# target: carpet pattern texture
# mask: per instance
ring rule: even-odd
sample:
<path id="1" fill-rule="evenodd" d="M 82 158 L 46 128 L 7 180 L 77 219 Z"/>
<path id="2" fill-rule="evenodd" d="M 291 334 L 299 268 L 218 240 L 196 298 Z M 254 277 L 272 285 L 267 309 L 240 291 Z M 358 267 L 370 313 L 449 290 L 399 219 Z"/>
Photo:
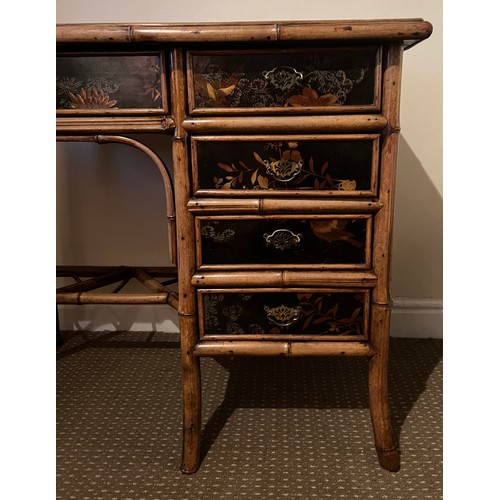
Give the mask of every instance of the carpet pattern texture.
<path id="1" fill-rule="evenodd" d="M 202 466 L 196 475 L 184 475 L 179 471 L 181 446 L 181 392 L 178 335 L 166 333 L 117 332 L 64 332 L 65 342 L 57 351 L 57 499 L 202 500 L 265 498 L 411 500 L 437 500 L 442 498 L 442 341 L 438 339 L 392 339 L 389 381 L 391 414 L 401 450 L 401 470 L 397 473 L 387 472 L 379 466 L 374 446 L 368 405 L 367 360 L 359 358 L 202 358 L 203 406 Z"/>

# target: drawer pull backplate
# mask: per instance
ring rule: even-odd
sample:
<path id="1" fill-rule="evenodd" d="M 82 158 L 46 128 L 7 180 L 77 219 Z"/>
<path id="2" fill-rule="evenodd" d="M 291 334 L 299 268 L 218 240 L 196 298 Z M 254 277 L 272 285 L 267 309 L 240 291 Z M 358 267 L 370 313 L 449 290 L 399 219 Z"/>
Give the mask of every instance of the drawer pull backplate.
<path id="1" fill-rule="evenodd" d="M 304 77 L 302 73 L 291 67 L 284 66 L 282 67 L 276 67 L 271 70 L 267 71 L 263 71 L 262 74 L 266 80 L 270 82 L 275 88 L 282 90 L 288 90 L 302 81 Z"/>
<path id="2" fill-rule="evenodd" d="M 285 159 L 275 160 L 276 161 L 262 160 L 266 168 L 266 173 L 270 175 L 275 179 L 282 182 L 288 182 L 294 179 L 300 172 L 304 163 L 302 159 L 297 162 L 291 160 Z"/>
<path id="3" fill-rule="evenodd" d="M 300 242 L 303 235 L 301 233 L 295 234 L 291 231 L 287 229 L 278 229 L 271 234 L 265 233 L 264 232 L 263 236 L 266 241 L 267 245 L 273 245 L 276 249 L 283 250 L 289 249 L 297 246 Z"/>
<path id="4" fill-rule="evenodd" d="M 279 326 L 282 327 L 290 326 L 291 325 L 299 320 L 301 316 L 302 308 L 299 306 L 295 308 L 282 305 L 278 307 L 272 308 L 268 306 L 264 306 L 264 309 L 267 314 L 267 317 L 270 322 Z"/>

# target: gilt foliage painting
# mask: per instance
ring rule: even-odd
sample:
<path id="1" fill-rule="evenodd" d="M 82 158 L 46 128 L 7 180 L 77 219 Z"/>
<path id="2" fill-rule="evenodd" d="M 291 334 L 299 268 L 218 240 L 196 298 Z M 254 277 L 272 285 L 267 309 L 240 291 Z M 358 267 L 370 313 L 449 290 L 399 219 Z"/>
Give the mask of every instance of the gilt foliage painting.
<path id="1" fill-rule="evenodd" d="M 261 219 L 246 217 L 242 219 L 229 220 L 225 219 L 217 220 L 212 218 L 200 221 L 202 264 L 249 264 L 265 266 L 271 264 L 332 264 L 345 265 L 364 264 L 366 260 L 366 242 L 367 218 L 273 218 Z"/>
<path id="2" fill-rule="evenodd" d="M 161 64 L 159 54 L 115 55 L 93 55 L 66 55 L 57 57 L 56 66 L 56 109 L 77 110 L 131 109 L 137 108 L 144 109 L 163 108 L 161 82 Z"/>
<path id="3" fill-rule="evenodd" d="M 370 191 L 372 184 L 372 172 L 374 143 L 372 139 L 366 140 L 316 140 L 282 141 L 220 141 L 197 141 L 195 152 L 197 163 L 199 189 L 231 190 L 235 189 L 244 190 L 254 189 L 259 190 L 326 190 L 343 192 L 362 191 Z"/>
<path id="4" fill-rule="evenodd" d="M 364 308 L 366 293 L 339 292 L 323 293 L 289 292 L 251 293 L 203 293 L 204 334 L 244 335 L 242 334 L 257 335 L 304 334 L 309 335 L 360 336 L 364 334 Z"/>
<path id="5" fill-rule="evenodd" d="M 209 54 L 193 53 L 194 98 L 195 108 L 271 108 L 279 107 L 292 108 L 305 107 L 312 108 L 354 106 L 359 105 L 373 105 L 375 100 L 375 88 L 377 48 L 357 50 L 306 51 L 254 54 Z"/>

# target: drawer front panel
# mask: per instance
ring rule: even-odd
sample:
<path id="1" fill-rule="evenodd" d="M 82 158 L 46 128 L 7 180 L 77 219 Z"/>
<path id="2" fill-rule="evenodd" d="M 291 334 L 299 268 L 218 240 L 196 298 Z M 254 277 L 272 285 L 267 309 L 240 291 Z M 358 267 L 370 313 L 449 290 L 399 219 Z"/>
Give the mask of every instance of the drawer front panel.
<path id="1" fill-rule="evenodd" d="M 255 195 L 255 189 L 261 194 L 270 194 L 275 195 L 281 191 L 289 194 L 293 191 L 310 194 L 329 194 L 333 196 L 376 196 L 377 183 L 379 135 L 336 135 L 335 136 L 265 137 L 194 137 L 192 141 L 195 193 L 206 195 L 222 195 L 237 191 L 239 195 Z"/>
<path id="2" fill-rule="evenodd" d="M 282 339 L 289 335 L 295 338 L 314 338 L 320 336 L 325 339 L 344 340 L 351 338 L 358 340 L 366 336 L 368 318 L 369 294 L 368 290 L 333 290 L 307 291 L 301 290 L 273 291 L 249 289 L 232 291 L 222 290 L 199 290 L 200 324 L 203 337 L 219 337 L 225 339 Z"/>
<path id="3" fill-rule="evenodd" d="M 295 267 L 304 267 L 308 265 L 317 265 L 322 267 L 365 268 L 370 266 L 371 216 L 349 216 L 330 217 L 258 217 L 244 216 L 236 218 L 223 217 L 197 218 L 198 254 L 198 265 L 207 267 L 278 267 L 291 264 Z"/>
<path id="4" fill-rule="evenodd" d="M 237 52 L 190 52 L 188 56 L 190 83 L 189 93 L 190 111 L 194 113 L 224 114 L 249 111 L 303 113 L 377 111 L 380 107 L 380 47 L 352 48 L 293 50 L 281 51 L 273 50 L 251 52 L 245 51 Z"/>
<path id="5" fill-rule="evenodd" d="M 167 110 L 166 84 L 161 53 L 116 54 L 93 53 L 81 54 L 59 54 L 56 61 L 56 106 L 60 114 L 66 112 L 95 113 L 119 113 L 135 109 Z"/>

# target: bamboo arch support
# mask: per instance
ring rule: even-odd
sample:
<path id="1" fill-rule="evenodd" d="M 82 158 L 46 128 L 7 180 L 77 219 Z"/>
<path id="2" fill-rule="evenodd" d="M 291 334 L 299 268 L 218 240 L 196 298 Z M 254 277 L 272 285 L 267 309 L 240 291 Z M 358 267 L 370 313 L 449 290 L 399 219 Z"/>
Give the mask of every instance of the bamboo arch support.
<path id="1" fill-rule="evenodd" d="M 115 268 L 81 266 L 76 268 L 68 266 L 57 266 L 57 276 L 64 277 L 71 277 L 77 282 L 57 289 L 57 304 L 166 304 L 178 310 L 178 294 L 157 280 L 161 277 L 168 278 L 167 284 L 177 282 L 177 268 L 172 266 L 168 268 L 127 268 L 123 266 Z M 176 239 L 175 208 L 173 185 L 167 169 L 160 157 L 151 148 L 138 141 L 121 135 L 58 135 L 57 142 L 94 142 L 98 144 L 117 143 L 129 145 L 145 153 L 153 162 L 162 177 L 166 198 L 166 208 L 169 231 L 169 253 L 172 263 L 177 264 Z M 132 294 L 122 294 L 118 293 L 131 278 L 135 278 L 148 289 L 150 293 Z M 110 284 L 118 284 L 112 292 L 104 293 L 92 291 Z M 59 328 L 59 318 L 57 313 L 57 343 L 61 344 L 63 340 Z M 81 277 L 92 277 L 82 282 Z"/>
<path id="2" fill-rule="evenodd" d="M 177 264 L 176 224 L 175 211 L 175 204 L 173 184 L 166 166 L 157 153 L 147 146 L 139 141 L 125 136 L 117 135 L 77 135 L 57 136 L 57 141 L 62 142 L 94 142 L 100 145 L 110 143 L 118 143 L 131 146 L 145 153 L 152 161 L 159 171 L 162 178 L 165 191 L 169 241 L 169 255 L 173 264 Z"/>

